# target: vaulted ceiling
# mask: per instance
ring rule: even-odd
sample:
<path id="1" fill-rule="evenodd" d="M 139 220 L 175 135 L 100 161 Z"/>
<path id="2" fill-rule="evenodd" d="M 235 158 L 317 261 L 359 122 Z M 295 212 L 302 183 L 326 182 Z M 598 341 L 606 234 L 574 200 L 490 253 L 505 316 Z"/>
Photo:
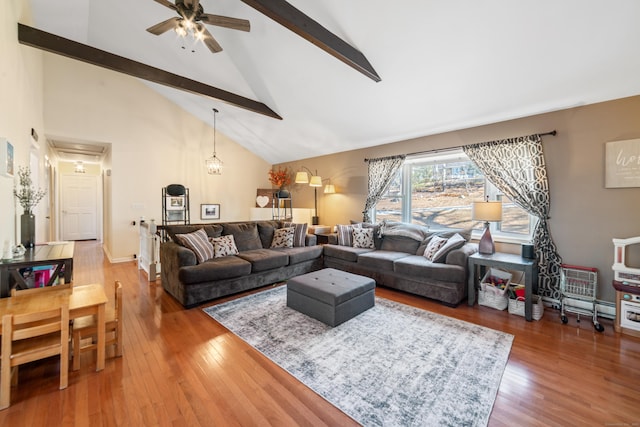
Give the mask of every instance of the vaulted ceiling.
<path id="1" fill-rule="evenodd" d="M 272 164 L 371 146 L 640 94 L 640 24 L 640 2 L 636 0 L 485 0 L 406 0 L 395 2 L 379 0 L 289 0 L 293 6 L 365 56 L 381 80 L 372 79 L 308 41 L 242 0 L 199 0 L 206 13 L 250 20 L 251 32 L 206 26 L 224 50 L 214 55 L 203 45 L 184 44 L 172 30 L 156 37 L 145 29 L 176 15 L 174 11 L 153 0 L 118 1 L 76 0 L 30 0 L 35 28 L 169 72 L 264 104 L 283 120 L 260 114 L 212 98 L 145 81 L 150 87 L 213 127 L 212 107 L 218 109 L 217 129 Z"/>

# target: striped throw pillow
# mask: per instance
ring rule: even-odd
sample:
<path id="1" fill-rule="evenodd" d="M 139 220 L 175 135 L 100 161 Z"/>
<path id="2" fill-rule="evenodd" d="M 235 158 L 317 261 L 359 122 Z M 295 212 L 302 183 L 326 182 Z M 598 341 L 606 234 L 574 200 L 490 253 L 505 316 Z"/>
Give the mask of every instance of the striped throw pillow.
<path id="1" fill-rule="evenodd" d="M 293 247 L 304 247 L 306 243 L 305 240 L 307 232 L 307 227 L 308 227 L 307 223 L 302 223 L 284 222 L 282 226 L 286 228 L 289 227 L 295 227 L 294 235 L 293 240 Z"/>
<path id="2" fill-rule="evenodd" d="M 207 234 L 202 228 L 194 232 L 186 234 L 176 234 L 176 237 L 182 246 L 189 248 L 195 253 L 198 263 L 201 263 L 214 257 L 214 250 L 213 245 L 209 242 Z"/>

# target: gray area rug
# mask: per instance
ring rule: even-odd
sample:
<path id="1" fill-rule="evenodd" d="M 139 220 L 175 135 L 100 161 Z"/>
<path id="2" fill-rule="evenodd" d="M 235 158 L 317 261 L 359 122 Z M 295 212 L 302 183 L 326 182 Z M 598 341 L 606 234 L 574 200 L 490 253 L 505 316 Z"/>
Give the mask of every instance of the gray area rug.
<path id="1" fill-rule="evenodd" d="M 352 418 L 365 426 L 483 426 L 487 425 L 513 341 L 511 335 L 377 297 L 375 307 L 334 328 L 286 307 L 286 285 L 218 305 L 205 308 L 205 312 Z"/>

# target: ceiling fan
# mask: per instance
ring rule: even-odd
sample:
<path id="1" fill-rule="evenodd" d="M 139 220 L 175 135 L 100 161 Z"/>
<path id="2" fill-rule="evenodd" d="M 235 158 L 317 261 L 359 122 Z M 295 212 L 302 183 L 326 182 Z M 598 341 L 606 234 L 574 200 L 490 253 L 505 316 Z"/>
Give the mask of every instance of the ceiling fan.
<path id="1" fill-rule="evenodd" d="M 209 14 L 204 13 L 203 7 L 200 4 L 200 0 L 175 0 L 175 4 L 167 0 L 153 0 L 158 3 L 167 7 L 177 12 L 180 16 L 171 18 L 152 26 L 146 30 L 153 34 L 158 35 L 162 34 L 171 29 L 175 30 L 177 34 L 184 37 L 191 33 L 194 39 L 203 41 L 212 53 L 216 53 L 224 50 L 202 23 L 212 25 L 249 32 L 251 23 L 247 20 Z"/>

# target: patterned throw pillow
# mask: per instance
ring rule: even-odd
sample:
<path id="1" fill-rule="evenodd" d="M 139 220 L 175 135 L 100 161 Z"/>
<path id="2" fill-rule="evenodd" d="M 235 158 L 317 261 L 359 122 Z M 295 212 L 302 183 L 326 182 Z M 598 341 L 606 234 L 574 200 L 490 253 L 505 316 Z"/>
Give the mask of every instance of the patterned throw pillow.
<path id="1" fill-rule="evenodd" d="M 352 232 L 353 242 L 353 248 L 375 248 L 374 243 L 374 237 L 373 239 L 374 229 L 372 228 L 353 228 Z"/>
<path id="2" fill-rule="evenodd" d="M 274 235 L 270 248 L 290 248 L 294 246 L 295 227 L 289 227 L 285 228 L 275 229 Z"/>
<path id="3" fill-rule="evenodd" d="M 305 239 L 307 232 L 307 223 L 302 223 L 284 222 L 282 227 L 295 227 L 295 231 L 293 239 L 293 247 L 304 247 L 306 243 Z"/>
<path id="4" fill-rule="evenodd" d="M 456 233 L 448 239 L 447 239 L 445 244 L 441 247 L 438 250 L 433 256 L 432 261 L 438 263 L 445 262 L 447 254 L 453 250 L 462 247 L 466 243 L 466 239 L 461 235 Z"/>
<path id="5" fill-rule="evenodd" d="M 345 246 L 353 246 L 353 239 L 352 237 L 353 229 L 357 228 L 361 228 L 361 224 L 356 224 L 352 225 L 336 225 L 337 231 L 338 245 Z"/>
<path id="6" fill-rule="evenodd" d="M 202 228 L 194 232 L 186 234 L 175 234 L 176 237 L 182 245 L 190 249 L 195 253 L 198 263 L 201 263 L 214 257 L 214 248 L 208 239 L 207 233 Z"/>
<path id="7" fill-rule="evenodd" d="M 441 247 L 443 247 L 447 241 L 447 239 L 438 236 L 434 236 L 429 242 L 425 250 L 424 255 L 425 258 L 433 262 L 435 255 Z"/>
<path id="8" fill-rule="evenodd" d="M 234 235 L 226 235 L 216 238 L 212 238 L 211 242 L 214 248 L 214 258 L 218 258 L 233 255 L 235 255 L 239 253 L 235 243 Z"/>

